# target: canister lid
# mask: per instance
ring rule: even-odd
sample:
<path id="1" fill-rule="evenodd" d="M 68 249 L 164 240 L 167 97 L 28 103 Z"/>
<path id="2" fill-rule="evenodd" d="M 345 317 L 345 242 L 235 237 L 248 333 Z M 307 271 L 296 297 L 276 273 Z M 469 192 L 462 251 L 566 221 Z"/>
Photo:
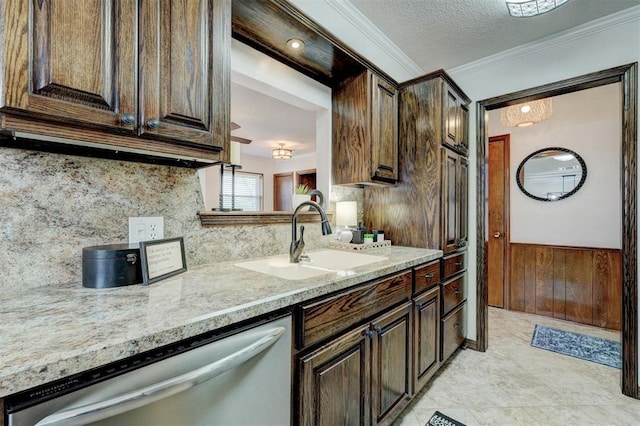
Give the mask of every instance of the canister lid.
<path id="1" fill-rule="evenodd" d="M 133 252 L 139 253 L 139 244 L 134 244 L 123 243 L 119 244 L 115 244 L 85 247 L 83 249 L 83 258 L 107 259 L 120 258 L 125 256 Z"/>

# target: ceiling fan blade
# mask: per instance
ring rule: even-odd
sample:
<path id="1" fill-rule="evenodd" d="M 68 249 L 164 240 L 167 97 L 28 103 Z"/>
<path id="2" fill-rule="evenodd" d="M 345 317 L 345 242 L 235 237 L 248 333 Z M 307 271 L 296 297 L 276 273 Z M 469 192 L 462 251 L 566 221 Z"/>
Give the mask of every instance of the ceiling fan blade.
<path id="1" fill-rule="evenodd" d="M 231 130 L 232 131 L 240 128 L 242 126 L 240 126 L 236 123 L 235 122 L 231 122 L 230 126 Z"/>
<path id="2" fill-rule="evenodd" d="M 253 141 L 252 140 L 232 135 L 231 137 L 231 141 L 233 141 L 244 144 L 249 144 Z"/>

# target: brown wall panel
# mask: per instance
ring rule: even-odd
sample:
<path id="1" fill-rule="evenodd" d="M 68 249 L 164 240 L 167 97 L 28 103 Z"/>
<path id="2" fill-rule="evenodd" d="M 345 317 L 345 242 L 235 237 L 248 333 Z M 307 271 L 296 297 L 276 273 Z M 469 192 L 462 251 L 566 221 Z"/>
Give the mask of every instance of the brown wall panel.
<path id="1" fill-rule="evenodd" d="M 593 298 L 592 295 L 592 261 L 593 253 L 589 250 L 566 250 L 566 320 L 587 324 L 591 324 L 593 320 L 592 313 Z"/>
<path id="2" fill-rule="evenodd" d="M 554 305 L 553 318 L 566 319 L 566 306 L 565 299 L 566 301 L 565 286 L 565 269 L 566 265 L 565 256 L 565 252 L 563 249 L 555 248 L 553 250 L 553 271 L 554 293 Z"/>
<path id="3" fill-rule="evenodd" d="M 535 303 L 536 309 L 534 313 L 547 316 L 553 316 L 554 302 L 553 260 L 553 249 L 550 247 L 536 247 L 535 266 L 536 271 L 535 278 Z"/>
<path id="4" fill-rule="evenodd" d="M 525 312 L 532 313 L 536 313 L 536 265 L 535 261 L 536 257 L 536 246 L 526 246 L 524 254 L 524 288 L 525 298 L 524 302 L 525 308 Z"/>
<path id="5" fill-rule="evenodd" d="M 512 263 L 510 269 L 510 305 L 512 310 L 533 313 L 616 330 L 621 329 L 622 275 L 622 259 L 620 250 L 592 248 L 579 248 L 529 244 L 511 243 Z"/>
<path id="6" fill-rule="evenodd" d="M 524 275 L 524 247 L 520 245 L 511 245 L 510 288 L 510 304 L 511 310 L 518 311 L 525 311 L 524 302 L 524 284 L 525 280 Z"/>

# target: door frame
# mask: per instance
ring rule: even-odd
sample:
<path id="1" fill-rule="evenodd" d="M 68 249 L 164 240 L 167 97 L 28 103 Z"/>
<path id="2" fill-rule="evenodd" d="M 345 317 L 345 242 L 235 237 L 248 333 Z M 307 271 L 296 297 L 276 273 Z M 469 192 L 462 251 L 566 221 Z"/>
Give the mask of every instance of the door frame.
<path id="1" fill-rule="evenodd" d="M 621 83 L 621 99 L 622 115 L 621 132 L 622 136 L 621 157 L 622 179 L 621 183 L 622 195 L 622 271 L 623 275 L 622 290 L 622 328 L 621 332 L 622 354 L 621 388 L 624 395 L 639 399 L 640 391 L 638 384 L 638 300 L 637 261 L 637 176 L 638 62 L 629 64 L 496 97 L 477 102 L 476 109 L 477 201 L 477 227 L 476 231 L 477 273 L 476 301 L 477 305 L 476 328 L 476 348 L 481 351 L 486 351 L 488 344 L 488 295 L 485 240 L 485 222 L 487 218 L 485 195 L 488 134 L 486 112 L 492 110 L 527 101 L 560 95 L 614 83 Z"/>
<path id="2" fill-rule="evenodd" d="M 503 184 L 504 190 L 503 218 L 504 228 L 504 232 L 503 236 L 504 240 L 503 267 L 503 309 L 510 309 L 510 186 L 510 134 L 504 134 L 493 136 L 488 138 L 488 143 L 495 141 L 503 141 L 504 167 L 504 180 Z"/>

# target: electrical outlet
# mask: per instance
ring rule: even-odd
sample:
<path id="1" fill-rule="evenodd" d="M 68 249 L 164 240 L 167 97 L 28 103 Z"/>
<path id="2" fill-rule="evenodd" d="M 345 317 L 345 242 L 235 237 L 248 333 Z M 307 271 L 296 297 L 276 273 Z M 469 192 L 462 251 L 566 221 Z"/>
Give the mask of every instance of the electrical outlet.
<path id="1" fill-rule="evenodd" d="M 164 222 L 163 217 L 129 217 L 129 243 L 132 244 L 142 241 L 155 240 L 164 238 Z"/>

